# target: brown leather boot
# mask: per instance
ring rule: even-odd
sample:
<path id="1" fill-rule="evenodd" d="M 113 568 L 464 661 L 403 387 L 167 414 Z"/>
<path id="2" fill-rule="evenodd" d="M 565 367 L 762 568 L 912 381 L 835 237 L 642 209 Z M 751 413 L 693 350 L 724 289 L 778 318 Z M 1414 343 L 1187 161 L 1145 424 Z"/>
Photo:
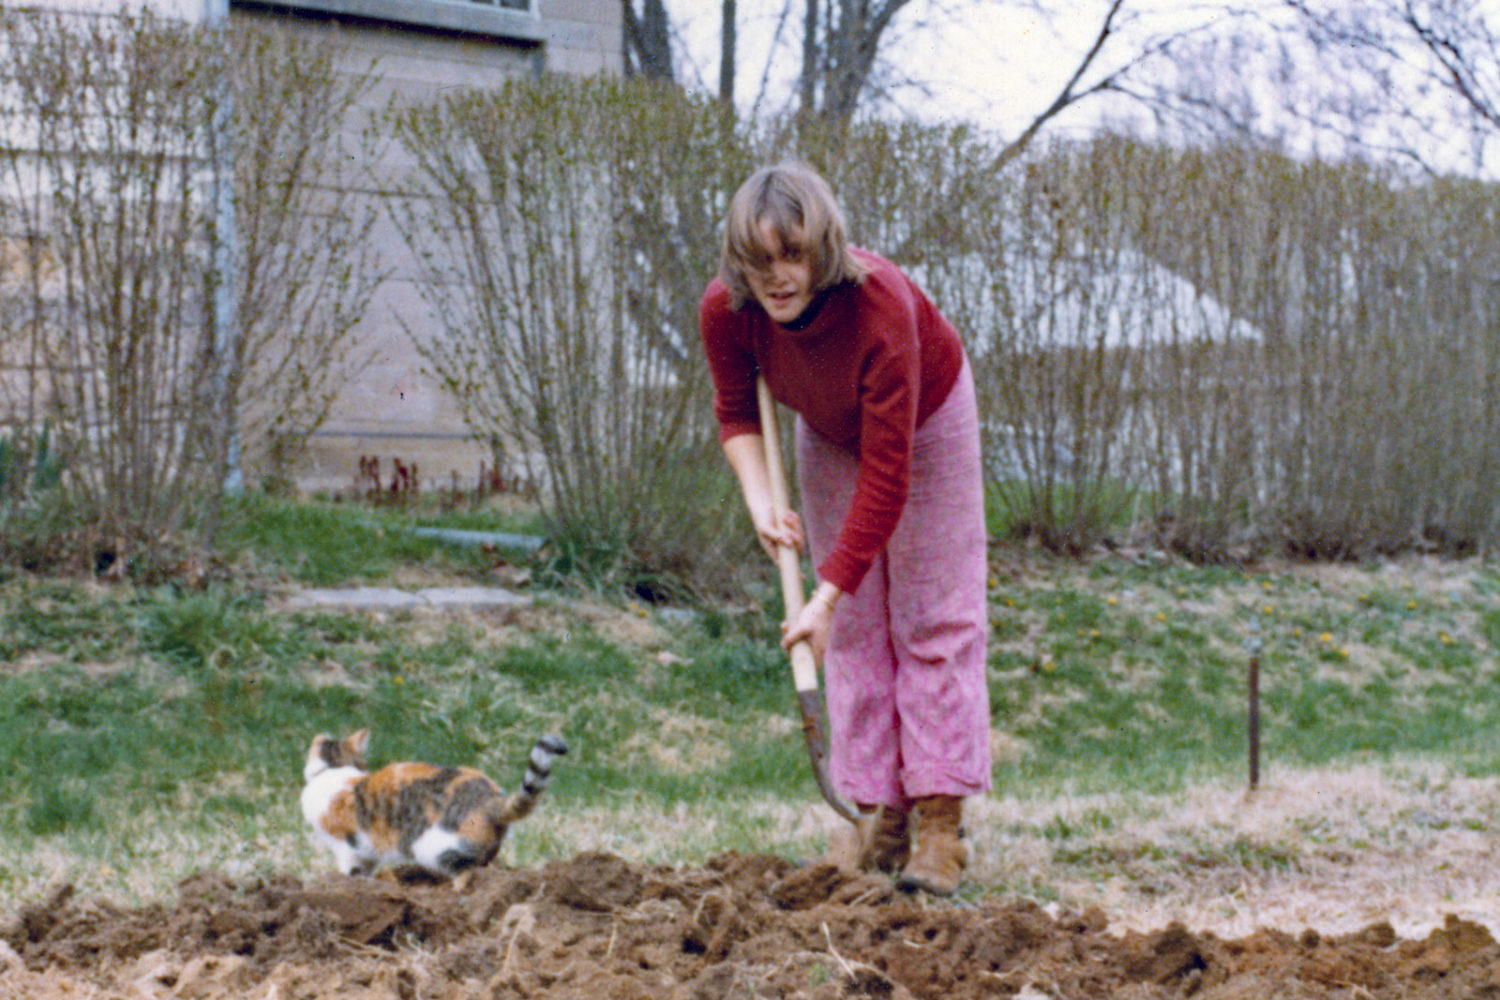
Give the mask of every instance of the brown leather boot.
<path id="1" fill-rule="evenodd" d="M 850 872 L 880 871 L 889 874 L 897 873 L 906 863 L 910 853 L 908 814 L 894 807 L 858 804 L 859 817 L 857 822 L 837 829 L 832 836 L 824 861 Z"/>
<path id="2" fill-rule="evenodd" d="M 898 888 L 908 891 L 922 890 L 939 895 L 950 895 L 958 888 L 962 871 L 968 862 L 968 848 L 961 838 L 962 798 L 954 796 L 934 796 L 917 800 L 914 807 L 915 829 L 915 845 L 910 859 L 897 881 Z"/>
<path id="3" fill-rule="evenodd" d="M 907 812 L 896 807 L 887 805 L 876 810 L 872 825 L 861 862 L 861 869 L 868 871 L 877 871 L 892 875 L 900 872 L 909 860 L 911 849 L 909 816 Z"/>

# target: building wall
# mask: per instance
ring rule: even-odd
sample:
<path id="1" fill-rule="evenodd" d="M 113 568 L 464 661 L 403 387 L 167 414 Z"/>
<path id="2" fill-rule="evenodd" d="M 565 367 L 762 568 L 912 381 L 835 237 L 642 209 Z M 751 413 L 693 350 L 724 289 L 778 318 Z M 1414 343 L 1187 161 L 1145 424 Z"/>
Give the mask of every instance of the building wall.
<path id="1" fill-rule="evenodd" d="M 363 128 L 368 115 L 394 105 L 428 102 L 456 89 L 495 86 L 512 77 L 553 72 L 570 74 L 619 73 L 623 59 L 620 0 L 32 0 L 28 5 L 75 13 L 111 15 L 123 8 L 189 20 L 216 21 L 228 10 L 231 24 L 275 24 L 297 33 L 338 36 L 343 67 L 352 75 L 373 74 L 348 124 L 351 130 Z M 472 485 L 491 451 L 472 442 L 459 412 L 427 375 L 406 331 L 432 322 L 415 282 L 411 257 L 384 209 L 381 192 L 408 168 L 399 150 L 386 147 L 370 170 L 376 180 L 355 182 L 360 195 L 379 218 L 371 242 L 379 258 L 376 273 L 389 275 L 369 308 L 347 355 L 353 360 L 328 420 L 314 437 L 304 463 L 289 471 L 304 490 L 336 490 L 354 483 L 363 456 L 377 457 L 388 476 L 394 459 L 417 466 L 424 486 Z M 33 378 L 23 359 L 0 357 L 0 422 L 14 417 L 15 401 L 27 401 Z M 9 286 L 25 275 L 25 245 L 14 232 L 0 233 L 0 323 L 6 322 Z M 244 441 L 245 480 L 253 486 L 270 470 L 257 463 L 257 441 Z"/>
<path id="2" fill-rule="evenodd" d="M 232 16 L 246 21 L 273 20 L 306 32 L 338 32 L 351 73 L 373 69 L 376 81 L 361 98 L 361 112 L 379 111 L 390 103 L 426 102 L 453 88 L 493 86 L 515 75 L 557 72 L 573 74 L 616 73 L 621 68 L 622 27 L 618 0 L 531 0 L 540 8 L 532 15 L 439 0 L 304 0 L 298 3 L 235 3 Z M 350 374 L 326 423 L 312 438 L 306 459 L 292 473 L 300 489 L 311 492 L 339 490 L 354 483 L 362 457 L 378 457 L 383 474 L 389 477 L 395 459 L 417 467 L 423 488 L 474 485 L 482 464 L 493 461 L 489 449 L 473 442 L 457 409 L 423 371 L 423 364 L 405 331 L 432 321 L 413 279 L 413 268 L 403 241 L 383 213 L 373 236 L 389 276 L 378 292 L 359 329 L 351 357 L 368 358 L 369 364 Z M 398 151 L 387 150 L 376 174 L 395 177 L 406 167 Z M 455 20 L 457 27 L 420 23 L 423 5 Z M 399 6 L 403 20 L 368 16 L 389 1 Z M 250 461 L 246 480 L 254 484 L 259 471 Z"/>

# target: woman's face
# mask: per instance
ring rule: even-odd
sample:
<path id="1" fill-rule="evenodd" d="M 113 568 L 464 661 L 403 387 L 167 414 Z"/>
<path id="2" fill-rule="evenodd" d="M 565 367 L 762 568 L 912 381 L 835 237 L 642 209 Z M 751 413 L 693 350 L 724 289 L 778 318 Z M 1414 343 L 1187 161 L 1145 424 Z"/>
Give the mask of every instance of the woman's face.
<path id="1" fill-rule="evenodd" d="M 809 255 L 798 239 L 800 233 L 788 234 L 792 241 L 790 246 L 782 242 L 769 220 L 762 220 L 758 226 L 761 245 L 769 257 L 769 264 L 763 269 L 751 269 L 745 276 L 755 299 L 773 321 L 784 325 L 794 321 L 806 310 L 813 300 L 812 271 Z"/>

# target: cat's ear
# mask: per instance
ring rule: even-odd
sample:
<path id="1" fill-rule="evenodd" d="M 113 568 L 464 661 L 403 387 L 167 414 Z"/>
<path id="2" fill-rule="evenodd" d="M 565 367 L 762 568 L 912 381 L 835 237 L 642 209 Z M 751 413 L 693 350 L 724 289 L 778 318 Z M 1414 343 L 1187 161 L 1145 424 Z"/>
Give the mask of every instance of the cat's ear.
<path id="1" fill-rule="evenodd" d="M 370 734 L 368 728 L 363 728 L 350 735 L 345 742 L 350 751 L 358 757 L 364 758 L 367 748 Z"/>

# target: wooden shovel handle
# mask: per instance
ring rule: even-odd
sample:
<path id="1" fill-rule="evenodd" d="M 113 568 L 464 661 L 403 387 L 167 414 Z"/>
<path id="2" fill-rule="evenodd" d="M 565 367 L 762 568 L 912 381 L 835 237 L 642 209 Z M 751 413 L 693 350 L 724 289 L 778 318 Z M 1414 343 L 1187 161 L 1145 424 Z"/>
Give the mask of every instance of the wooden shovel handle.
<path id="1" fill-rule="evenodd" d="M 810 644 L 804 640 L 794 644 L 789 653 L 803 726 L 804 741 L 808 750 L 815 780 L 824 799 L 840 816 L 857 825 L 862 821 L 856 808 L 839 795 L 828 775 L 828 742 L 823 728 L 824 702 L 818 687 L 817 664 Z M 774 400 L 763 378 L 757 378 L 757 392 L 773 516 L 779 526 L 790 509 Z M 798 553 L 793 546 L 778 546 L 777 558 L 787 619 L 794 622 L 800 615 L 805 603 Z"/>
<path id="2" fill-rule="evenodd" d="M 777 525 L 782 525 L 789 509 L 789 499 L 776 412 L 776 404 L 763 377 L 757 377 L 757 394 L 773 516 Z M 786 618 L 790 622 L 795 622 L 806 604 L 798 554 L 794 546 L 778 546 L 777 557 Z M 817 690 L 818 685 L 817 666 L 811 645 L 805 640 L 795 643 L 790 652 L 794 683 L 799 693 Z"/>

